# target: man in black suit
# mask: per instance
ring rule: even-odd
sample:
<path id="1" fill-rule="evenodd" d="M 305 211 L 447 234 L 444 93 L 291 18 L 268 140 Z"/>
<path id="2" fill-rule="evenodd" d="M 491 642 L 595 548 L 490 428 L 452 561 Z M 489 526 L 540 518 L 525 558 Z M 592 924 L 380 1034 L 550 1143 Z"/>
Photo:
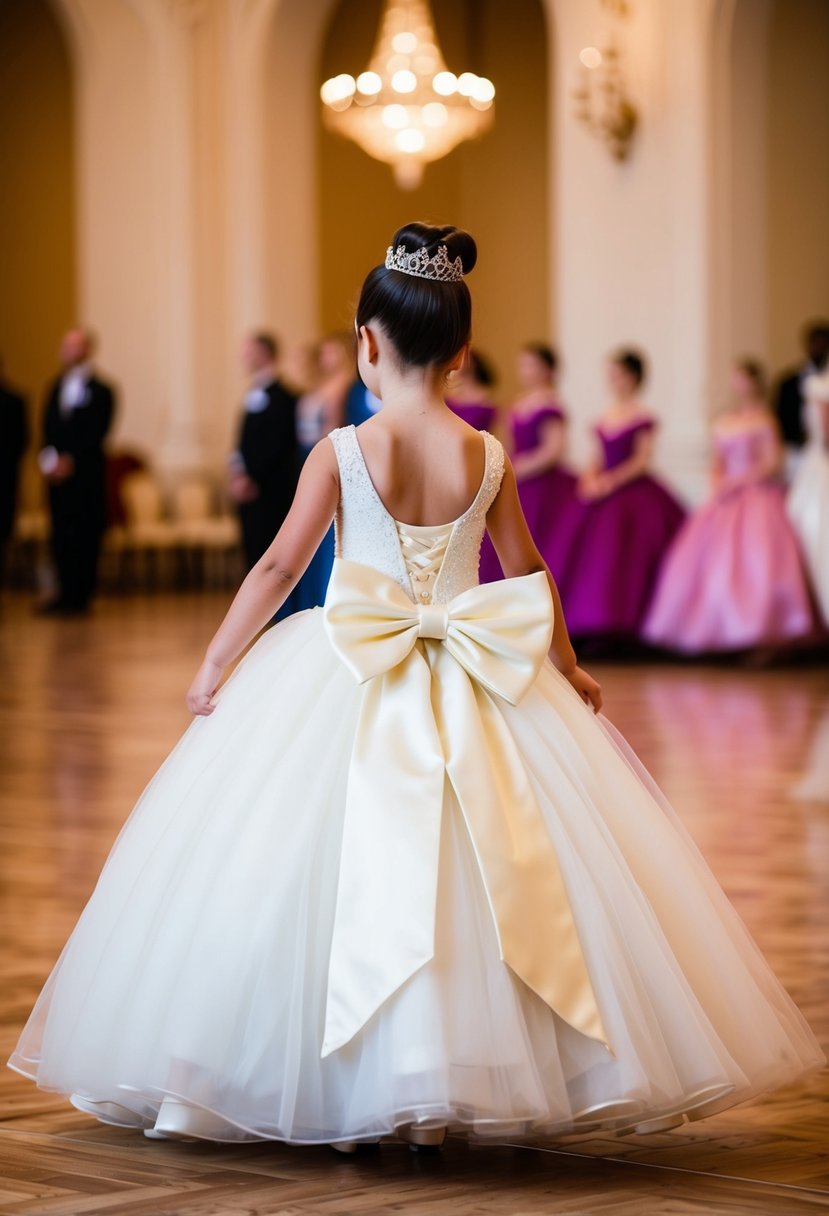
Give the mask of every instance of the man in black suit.
<path id="1" fill-rule="evenodd" d="M 94 373 L 91 363 L 94 347 L 92 335 L 82 328 L 73 328 L 63 338 L 60 350 L 62 370 L 48 392 L 44 418 L 44 445 L 38 462 L 47 484 L 52 523 L 52 544 L 59 585 L 59 594 L 41 608 L 45 612 L 73 615 L 87 612 L 96 585 L 98 557 L 106 519 L 106 473 L 104 441 L 112 422 L 115 404 L 114 390 Z"/>
<path id="2" fill-rule="evenodd" d="M 803 332 L 803 344 L 806 361 L 799 369 L 788 372 L 779 382 L 776 397 L 776 411 L 786 448 L 797 450 L 802 447 L 806 438 L 802 414 L 804 402 L 803 387 L 806 378 L 811 374 L 824 370 L 829 359 L 829 322 L 819 321 L 807 325 Z"/>
<path id="3" fill-rule="evenodd" d="M 6 548 L 13 531 L 20 463 L 28 441 L 28 425 L 25 399 L 0 378 L 0 585 L 4 578 Z M 0 361 L 0 376 L 3 369 Z"/>
<path id="4" fill-rule="evenodd" d="M 229 493 L 238 506 L 242 528 L 244 549 L 248 568 L 256 564 L 270 544 L 288 513 L 297 486 L 299 462 L 296 434 L 296 396 L 278 380 L 276 363 L 279 349 L 272 334 L 261 332 L 246 337 L 242 350 L 242 360 L 245 372 L 250 378 L 250 386 L 245 398 L 237 450 L 229 458 Z"/>

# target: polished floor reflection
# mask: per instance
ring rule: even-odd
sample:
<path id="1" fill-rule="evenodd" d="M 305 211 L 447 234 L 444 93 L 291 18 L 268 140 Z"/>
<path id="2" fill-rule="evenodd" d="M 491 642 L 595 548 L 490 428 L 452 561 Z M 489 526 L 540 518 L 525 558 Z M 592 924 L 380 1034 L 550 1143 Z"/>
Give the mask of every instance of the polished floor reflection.
<path id="1" fill-rule="evenodd" d="M 326 1150 L 264 1145 L 225 1147 L 164 1144 L 99 1124 L 5 1069 L 0 1071 L 0 1214 L 131 1212 L 135 1216 L 252 1213 L 559 1213 L 810 1212 L 829 1206 L 829 1074 L 825 1073 L 756 1103 L 662 1135 L 576 1140 L 538 1148 L 475 1148 L 453 1141 L 439 1158 L 418 1157 L 392 1142 L 373 1155 L 345 1163 Z M 90 620 L 35 619 L 26 599 L 6 599 L 0 607 L 0 1052 L 4 1061 L 40 987 L 84 903 L 114 837 L 142 788 L 189 720 L 182 697 L 227 596 L 105 599 Z M 663 786 L 765 953 L 826 1047 L 829 1034 L 829 670 L 731 670 L 725 667 L 609 666 L 596 669 L 605 686 L 607 711 Z"/>

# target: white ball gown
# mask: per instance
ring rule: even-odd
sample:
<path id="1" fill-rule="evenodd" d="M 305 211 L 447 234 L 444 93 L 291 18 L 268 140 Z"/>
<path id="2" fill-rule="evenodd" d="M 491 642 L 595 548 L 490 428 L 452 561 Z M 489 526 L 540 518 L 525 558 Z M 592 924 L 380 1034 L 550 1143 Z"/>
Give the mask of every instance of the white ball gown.
<path id="1" fill-rule="evenodd" d="M 415 527 L 393 521 L 372 485 L 353 426 L 332 433 L 341 479 L 335 568 L 326 606 L 293 617 L 265 632 L 221 690 L 214 714 L 194 721 L 148 786 L 119 835 L 94 891 L 35 1006 L 9 1064 L 108 1122 L 219 1140 L 272 1139 L 302 1144 L 375 1138 L 408 1123 L 442 1123 L 478 1136 L 549 1136 L 599 1128 L 648 1131 L 712 1112 L 818 1068 L 826 1060 L 801 1014 L 776 979 L 670 808 L 610 727 L 591 711 L 546 658 L 553 606 L 543 573 L 478 587 L 477 568 L 486 515 L 501 483 L 504 450 L 485 434 L 486 474 L 469 510 L 444 527 Z"/>
<path id="2" fill-rule="evenodd" d="M 790 519 L 799 537 L 824 625 L 829 629 L 829 439 L 824 432 L 823 411 L 829 407 L 829 372 L 809 377 L 806 383 L 806 403 L 804 417 L 807 434 L 807 443 L 788 495 L 787 506 Z"/>

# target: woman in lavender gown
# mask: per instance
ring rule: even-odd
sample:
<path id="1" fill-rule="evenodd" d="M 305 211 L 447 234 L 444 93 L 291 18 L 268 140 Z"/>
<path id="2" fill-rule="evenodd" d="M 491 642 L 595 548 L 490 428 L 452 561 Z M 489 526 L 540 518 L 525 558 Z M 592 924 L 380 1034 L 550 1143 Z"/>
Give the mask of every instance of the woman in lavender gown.
<path id="1" fill-rule="evenodd" d="M 572 633 L 579 638 L 607 642 L 630 642 L 638 639 L 664 554 L 683 521 L 685 510 L 674 497 L 649 471 L 658 421 L 647 410 L 639 396 L 645 373 L 644 357 L 629 349 L 613 354 L 607 366 L 612 401 L 595 428 L 597 458 L 580 479 L 578 490 L 579 502 L 568 515 L 563 542 L 568 548 L 560 581 L 563 604 Z"/>
<path id="2" fill-rule="evenodd" d="M 509 421 L 511 455 L 517 480 L 521 505 L 533 538 L 554 576 L 558 578 L 564 566 L 567 549 L 566 516 L 573 504 L 577 478 L 562 462 L 566 441 L 567 418 L 558 398 L 557 387 L 558 356 L 549 346 L 541 343 L 528 343 L 519 353 L 517 371 L 523 392 L 510 410 Z M 480 581 L 493 581 L 504 576 L 493 549 L 484 548 L 481 560 Z"/>
<path id="3" fill-rule="evenodd" d="M 766 405 L 764 376 L 759 365 L 750 359 L 738 362 L 733 373 L 733 405 L 718 418 L 713 431 L 712 496 L 684 525 L 667 554 L 644 628 L 645 639 L 657 646 L 690 654 L 778 646 L 812 634 L 815 625 L 805 567 L 794 531 L 786 515 L 783 484 L 780 475 L 783 453 L 777 426 Z"/>

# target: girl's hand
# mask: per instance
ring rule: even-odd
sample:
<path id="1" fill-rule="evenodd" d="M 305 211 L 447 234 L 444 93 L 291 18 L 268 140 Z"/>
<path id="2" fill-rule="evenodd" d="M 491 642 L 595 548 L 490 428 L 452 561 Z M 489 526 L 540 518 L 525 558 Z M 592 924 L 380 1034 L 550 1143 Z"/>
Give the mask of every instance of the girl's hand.
<path id="1" fill-rule="evenodd" d="M 215 691 L 220 680 L 223 669 L 217 664 L 205 658 L 187 694 L 186 701 L 188 709 L 192 714 L 200 716 L 209 716 L 217 706 L 214 697 Z"/>
<path id="2" fill-rule="evenodd" d="M 595 714 L 602 709 L 602 694 L 600 685 L 584 670 L 577 666 L 569 672 L 565 673 L 565 677 L 586 704 L 592 705 Z"/>

